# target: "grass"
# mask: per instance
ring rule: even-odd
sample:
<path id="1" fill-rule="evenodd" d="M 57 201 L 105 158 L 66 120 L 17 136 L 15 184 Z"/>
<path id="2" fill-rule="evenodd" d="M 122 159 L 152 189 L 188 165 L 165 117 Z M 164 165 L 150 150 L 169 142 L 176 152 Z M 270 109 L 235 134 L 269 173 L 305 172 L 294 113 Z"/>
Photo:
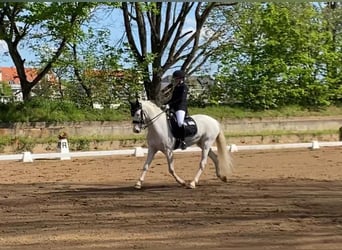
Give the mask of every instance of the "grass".
<path id="1" fill-rule="evenodd" d="M 128 105 L 123 105 L 116 109 L 104 109 L 102 110 L 86 108 L 81 108 L 73 103 L 65 101 L 53 101 L 39 98 L 35 98 L 26 103 L 14 103 L 6 104 L 0 103 L 0 122 L 6 123 L 21 122 L 71 122 L 94 121 L 127 121 L 131 119 Z M 342 115 L 342 106 L 331 106 L 317 110 L 309 110 L 309 109 L 297 106 L 290 106 L 275 110 L 256 111 L 244 109 L 240 107 L 234 107 L 223 105 L 212 105 L 204 108 L 194 107 L 189 107 L 189 114 L 207 114 L 219 120 L 226 119 L 233 119 L 254 118 L 258 119 L 280 117 L 296 117 L 319 116 L 331 116 Z"/>
<path id="2" fill-rule="evenodd" d="M 228 118 L 233 119 L 239 119 L 254 118 L 259 119 L 266 118 L 287 117 L 285 118 L 294 117 L 301 117 L 324 116 L 342 116 L 342 107 L 334 106 L 330 106 L 323 109 L 317 110 L 311 110 L 307 109 L 297 106 L 290 106 L 275 110 L 255 111 L 243 109 L 238 107 L 220 106 L 208 106 L 204 108 L 189 107 L 189 114 L 197 114 L 197 113 L 209 115 L 217 119 L 224 119 Z"/>
<path id="3" fill-rule="evenodd" d="M 0 103 L 0 122 L 5 122 L 9 123 L 18 122 L 71 122 L 94 121 L 119 121 L 127 119 L 130 119 L 129 111 L 128 108 L 120 109 L 105 109 L 101 110 L 86 108 L 80 108 L 73 103 L 64 101 L 50 101 L 38 99 L 35 99 L 27 103 L 14 103 L 6 104 Z"/>

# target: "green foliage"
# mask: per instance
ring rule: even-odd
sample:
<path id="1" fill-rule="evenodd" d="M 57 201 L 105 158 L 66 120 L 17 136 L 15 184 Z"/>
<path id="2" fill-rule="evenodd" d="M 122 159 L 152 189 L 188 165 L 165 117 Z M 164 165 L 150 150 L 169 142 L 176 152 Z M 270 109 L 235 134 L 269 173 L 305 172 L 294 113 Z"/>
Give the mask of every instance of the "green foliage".
<path id="1" fill-rule="evenodd" d="M 0 122 L 4 123 L 25 122 L 66 122 L 73 121 L 77 122 L 86 121 L 121 121 L 130 120 L 130 113 L 128 105 L 120 105 L 120 107 L 116 109 L 98 109 L 80 108 L 71 102 L 61 101 L 57 101 L 41 98 L 34 98 L 26 103 L 18 103 L 0 104 Z M 197 114 L 197 113 L 210 115 L 220 119 L 229 118 L 244 118 L 271 117 L 304 116 L 341 115 L 341 108 L 332 106 L 321 109 L 312 109 L 304 108 L 298 105 L 288 106 L 280 108 L 274 110 L 260 111 L 257 112 L 252 109 L 247 109 L 240 106 L 235 107 L 226 105 L 206 105 L 204 109 L 197 106 L 189 106 L 189 114 Z M 6 141 L 3 136 L 0 140 L 1 145 L 1 139 Z"/>
<path id="2" fill-rule="evenodd" d="M 342 108 L 337 106 L 331 106 L 318 109 L 305 108 L 301 106 L 297 105 L 285 106 L 277 109 L 263 110 L 256 111 L 253 109 L 249 109 L 241 107 L 241 105 L 234 107 L 227 105 L 208 105 L 204 108 L 194 107 L 190 107 L 189 110 L 190 115 L 195 114 L 206 114 L 214 117 L 218 119 L 239 119 L 250 118 L 259 119 L 277 117 L 300 117 L 323 116 L 340 116 L 341 114 Z"/>
<path id="3" fill-rule="evenodd" d="M 0 152 L 3 152 L 6 146 L 11 146 L 14 151 L 17 152 L 32 151 L 32 150 L 37 143 L 39 143 L 39 141 L 37 139 L 29 137 L 18 136 L 16 137 L 6 136 L 2 136 L 0 139 Z"/>
<path id="4" fill-rule="evenodd" d="M 317 108 L 330 105 L 332 99 L 338 99 L 336 84 L 334 90 L 329 82 L 336 81 L 336 77 L 332 79 L 326 78 L 329 74 L 327 65 L 334 65 L 341 70 L 341 61 L 336 61 L 338 54 L 337 50 L 331 51 L 332 41 L 331 33 L 326 27 L 326 23 L 320 10 L 315 8 L 311 3 L 245 3 L 227 12 L 227 20 L 235 25 L 232 33 L 233 39 L 222 48 L 216 58 L 221 64 L 217 78 L 220 85 L 212 90 L 225 95 L 220 96 L 216 94 L 215 97 L 224 102 L 229 98 L 234 102 L 251 109 L 256 110 L 274 109 L 288 105 L 300 105 L 304 107 Z"/>
<path id="5" fill-rule="evenodd" d="M 21 83 L 23 98 L 25 101 L 30 98 L 32 89 L 45 75 L 56 61 L 68 43 L 73 41 L 78 34 L 82 34 L 81 27 L 83 22 L 89 18 L 91 12 L 98 3 L 87 3 L 71 2 L 67 3 L 53 2 L 36 2 L 16 3 L 7 2 L 0 4 L 0 39 L 5 41 L 7 45 L 9 54 L 19 74 L 18 75 Z M 33 79 L 29 81 L 24 68 L 33 65 L 39 69 L 37 74 Z M 31 62 L 22 55 L 20 51 L 24 51 L 31 56 L 39 58 L 42 53 L 45 56 L 38 62 Z"/>
<path id="6" fill-rule="evenodd" d="M 58 62 L 54 67 L 54 71 L 59 73 L 60 79 L 64 77 L 63 86 L 63 92 L 64 98 L 72 101 L 76 103 L 81 107 L 93 107 L 94 104 L 109 108 L 110 105 L 120 103 L 126 99 L 135 91 L 139 92 L 144 88 L 139 81 L 141 78 L 139 72 L 135 70 L 123 70 L 120 61 L 123 53 L 122 49 L 115 45 L 112 45 L 110 39 L 110 32 L 107 27 L 95 30 L 90 26 L 84 29 L 84 33 L 78 37 L 77 41 L 68 48 Z M 69 75 L 64 73 L 69 71 Z"/>
<path id="7" fill-rule="evenodd" d="M 3 152 L 5 147 L 6 146 L 11 144 L 11 138 L 8 136 L 1 136 L 0 139 L 0 152 Z"/>
<path id="8" fill-rule="evenodd" d="M 51 122 L 74 121 L 111 121 L 129 119 L 129 112 L 128 108 L 123 106 L 117 109 L 112 109 L 106 108 L 100 111 L 96 109 L 85 108 L 81 109 L 74 103 L 68 101 L 52 100 L 41 98 L 34 98 L 24 103 L 18 103 L 0 104 L 0 122 Z"/>
<path id="9" fill-rule="evenodd" d="M 44 120 L 48 121 L 81 120 L 111 120 L 121 116 L 121 111 L 109 109 L 111 104 L 122 104 L 131 96 L 146 89 L 157 88 L 162 74 L 178 61 L 187 67 L 193 57 L 199 62 L 200 57 L 185 53 L 186 44 L 174 46 L 182 49 L 178 52 L 159 40 L 160 34 L 151 32 L 150 42 L 135 40 L 132 35 L 134 42 L 114 44 L 110 35 L 111 31 L 108 27 L 93 29 L 98 6 L 117 7 L 126 3 L 34 2 L 24 3 L 0 3 L 0 38 L 11 44 L 13 49 L 20 44 L 18 53 L 10 53 L 15 62 L 33 65 L 17 56 L 20 51 L 25 50 L 40 59 L 33 64 L 39 69 L 49 69 L 50 65 L 58 77 L 58 84 L 51 86 L 43 80 L 31 91 L 40 98 L 24 104 L 1 104 L 0 121 L 33 121 Z M 277 109 L 290 105 L 296 105 L 312 109 L 319 109 L 329 105 L 342 103 L 342 40 L 341 33 L 342 4 L 335 2 L 335 7 L 326 4 L 298 3 L 240 3 L 233 7 L 219 8 L 214 12 L 207 8 L 211 3 L 204 4 L 196 10 L 208 10 L 212 14 L 202 20 L 210 25 L 201 39 L 210 39 L 207 44 L 202 44 L 204 59 L 214 52 L 213 48 L 220 47 L 215 58 L 219 66 L 219 73 L 216 77 L 216 84 L 208 86 L 201 96 L 190 96 L 189 103 L 196 106 L 226 104 L 237 105 L 250 110 L 262 110 Z M 166 4 L 161 3 L 140 3 L 141 15 L 147 21 L 149 16 L 156 21 L 163 21 L 158 27 L 163 26 Z M 147 30 L 158 31 L 150 22 L 134 23 L 135 19 L 129 19 L 133 31 L 141 30 L 141 37 Z M 100 104 L 104 109 L 100 112 L 92 109 L 94 104 Z M 160 66 L 166 54 L 169 59 L 164 68 Z M 11 90 L 3 87 L 0 94 L 11 94 Z M 186 41 L 181 32 L 178 32 L 178 42 Z M 122 71 L 123 61 L 132 67 Z M 166 37 L 171 37 L 177 29 L 172 28 Z M 27 81 L 25 91 L 33 85 Z M 51 102 L 44 98 L 61 98 Z M 141 55 L 137 57 L 140 49 L 146 46 Z M 173 8 L 175 17 L 180 9 Z M 190 7 L 191 3 L 184 3 L 183 7 Z M 5 25 L 10 18 L 13 25 Z M 186 20 L 188 11 L 181 15 Z M 216 33 L 216 38 L 209 35 Z"/>
<path id="10" fill-rule="evenodd" d="M 0 96 L 12 96 L 12 92 L 11 88 L 8 83 L 4 82 L 0 82 Z"/>
<path id="11" fill-rule="evenodd" d="M 16 150 L 17 152 L 32 151 L 33 147 L 34 149 L 35 144 L 34 140 L 31 138 L 25 138 L 21 137 L 17 139 L 16 148 Z"/>
<path id="12" fill-rule="evenodd" d="M 83 138 L 71 138 L 69 141 L 71 151 L 72 150 L 77 150 L 75 151 L 85 150 L 89 150 L 90 148 L 90 142 L 92 141 L 91 139 Z"/>

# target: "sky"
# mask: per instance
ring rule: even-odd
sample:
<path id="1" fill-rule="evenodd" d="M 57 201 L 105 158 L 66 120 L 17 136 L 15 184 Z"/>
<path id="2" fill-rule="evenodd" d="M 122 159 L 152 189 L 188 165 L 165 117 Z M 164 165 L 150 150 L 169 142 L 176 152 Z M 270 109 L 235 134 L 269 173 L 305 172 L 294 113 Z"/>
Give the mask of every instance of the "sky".
<path id="1" fill-rule="evenodd" d="M 14 65 L 11 59 L 8 54 L 8 49 L 6 44 L 5 41 L 1 40 L 0 41 L 0 66 L 11 67 L 9 66 L 14 66 Z"/>
<path id="2" fill-rule="evenodd" d="M 96 18 L 92 21 L 92 25 L 97 28 L 101 28 L 104 27 L 109 29 L 111 33 L 111 41 L 115 44 L 123 37 L 125 33 L 122 16 L 121 10 L 115 9 L 111 11 L 105 10 L 99 10 Z M 4 41 L 0 40 L 0 66 L 4 66 L 9 67 L 14 66 L 14 64 L 8 53 L 7 45 Z M 27 50 L 23 49 L 25 50 L 20 50 L 21 55 L 27 62 L 32 61 L 35 59 L 34 55 Z M 189 18 L 185 26 L 184 33 L 190 30 L 194 30 L 195 26 L 195 22 L 193 18 Z"/>
<path id="3" fill-rule="evenodd" d="M 120 35 L 120 37 L 124 34 L 123 23 L 119 10 L 115 10 L 111 12 L 105 11 L 99 11 L 98 16 L 92 23 L 96 28 L 100 28 L 105 27 L 111 30 L 111 38 L 113 39 L 113 43 Z M 4 40 L 0 40 L 0 66 L 4 66 L 9 67 L 14 66 L 14 64 L 8 53 L 8 48 Z M 22 56 L 27 61 L 33 61 L 35 58 L 33 53 L 31 53 L 26 49 L 19 49 Z"/>

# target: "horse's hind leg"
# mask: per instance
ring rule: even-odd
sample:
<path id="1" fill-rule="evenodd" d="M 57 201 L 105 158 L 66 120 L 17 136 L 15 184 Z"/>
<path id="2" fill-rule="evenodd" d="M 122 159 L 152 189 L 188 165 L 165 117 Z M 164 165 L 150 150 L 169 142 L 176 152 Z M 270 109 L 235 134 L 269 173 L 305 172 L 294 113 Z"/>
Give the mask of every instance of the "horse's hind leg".
<path id="1" fill-rule="evenodd" d="M 189 187 L 191 188 L 195 188 L 198 183 L 200 177 L 204 170 L 207 163 L 208 154 L 211 150 L 210 147 L 204 147 L 203 149 L 202 147 L 201 160 L 199 166 L 198 172 L 196 174 L 193 181 L 190 183 Z"/>
<path id="2" fill-rule="evenodd" d="M 209 154 L 208 154 L 210 158 L 211 158 L 214 163 L 217 177 L 219 177 L 218 164 L 218 158 L 216 154 L 210 149 Z"/>
<path id="3" fill-rule="evenodd" d="M 149 148 L 148 151 L 147 157 L 143 167 L 142 173 L 139 179 L 135 185 L 134 187 L 137 189 L 141 189 L 143 181 L 144 181 L 145 176 L 152 161 L 157 151 L 154 149 Z"/>

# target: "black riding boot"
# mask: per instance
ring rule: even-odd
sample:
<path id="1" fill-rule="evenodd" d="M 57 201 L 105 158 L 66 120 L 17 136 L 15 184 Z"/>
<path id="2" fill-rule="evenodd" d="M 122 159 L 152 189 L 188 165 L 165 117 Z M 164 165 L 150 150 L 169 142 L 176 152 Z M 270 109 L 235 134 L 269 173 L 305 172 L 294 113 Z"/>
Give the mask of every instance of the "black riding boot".
<path id="1" fill-rule="evenodd" d="M 185 127 L 183 124 L 181 128 L 180 126 L 180 132 L 181 130 L 180 137 L 180 147 L 183 151 L 184 150 L 188 147 L 187 146 L 185 142 Z"/>

